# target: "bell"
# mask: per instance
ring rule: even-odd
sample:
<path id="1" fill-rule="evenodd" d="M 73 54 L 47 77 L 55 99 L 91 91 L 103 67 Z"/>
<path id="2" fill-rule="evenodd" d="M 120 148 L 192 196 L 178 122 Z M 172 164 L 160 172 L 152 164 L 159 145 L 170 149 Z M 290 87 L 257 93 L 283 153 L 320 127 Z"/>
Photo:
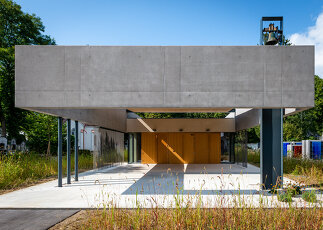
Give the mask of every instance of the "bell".
<path id="1" fill-rule="evenodd" d="M 266 41 L 265 45 L 275 45 L 279 42 L 278 41 L 276 37 L 274 32 L 270 32 L 268 36 L 268 40 Z"/>

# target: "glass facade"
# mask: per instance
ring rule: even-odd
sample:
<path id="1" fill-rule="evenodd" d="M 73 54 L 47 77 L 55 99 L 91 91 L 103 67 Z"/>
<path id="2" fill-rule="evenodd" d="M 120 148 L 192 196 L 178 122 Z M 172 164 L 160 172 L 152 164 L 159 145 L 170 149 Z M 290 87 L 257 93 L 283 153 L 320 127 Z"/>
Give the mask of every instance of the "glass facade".
<path id="1" fill-rule="evenodd" d="M 141 133 L 129 133 L 128 136 L 128 163 L 140 163 L 141 161 Z"/>
<path id="2" fill-rule="evenodd" d="M 109 166 L 113 166 L 124 162 L 124 133 L 114 131 L 101 128 L 97 128 L 93 133 L 93 162 L 94 168 L 97 168 Z"/>
<path id="3" fill-rule="evenodd" d="M 235 162 L 238 164 L 244 166 L 242 167 L 247 167 L 247 161 L 248 147 L 247 149 L 248 137 L 247 132 L 246 130 L 242 130 L 235 133 L 234 152 L 235 150 Z"/>

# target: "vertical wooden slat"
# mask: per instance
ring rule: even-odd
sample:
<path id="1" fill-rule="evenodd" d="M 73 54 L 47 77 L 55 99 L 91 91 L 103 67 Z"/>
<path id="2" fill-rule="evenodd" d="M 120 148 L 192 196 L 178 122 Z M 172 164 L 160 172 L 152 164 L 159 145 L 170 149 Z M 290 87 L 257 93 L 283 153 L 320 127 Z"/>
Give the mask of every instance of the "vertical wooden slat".
<path id="1" fill-rule="evenodd" d="M 166 133 L 159 133 L 157 137 L 157 162 L 161 164 L 167 164 L 168 162 L 168 152 L 169 150 L 167 148 L 168 138 L 168 134 Z"/>
<path id="2" fill-rule="evenodd" d="M 152 163 L 157 163 L 156 141 L 156 134 L 154 133 L 142 133 L 141 140 L 141 162 L 145 164 Z"/>
<path id="3" fill-rule="evenodd" d="M 183 156 L 184 162 L 188 164 L 189 163 L 194 163 L 194 134 L 190 133 L 183 133 Z"/>
<path id="4" fill-rule="evenodd" d="M 215 164 L 219 164 L 221 160 L 221 137 L 220 133 L 210 133 L 209 136 L 210 144 L 209 142 L 210 150 L 210 154 L 209 159 L 210 157 L 210 162 L 208 163 Z"/>
<path id="5" fill-rule="evenodd" d="M 195 159 L 194 163 L 201 164 L 208 163 L 209 159 L 209 155 L 208 140 L 208 134 L 206 133 L 196 133 L 195 136 Z"/>
<path id="6" fill-rule="evenodd" d="M 168 160 L 170 164 L 184 164 L 183 154 L 182 137 L 182 133 L 169 133 L 168 136 L 168 158 L 169 156 Z"/>

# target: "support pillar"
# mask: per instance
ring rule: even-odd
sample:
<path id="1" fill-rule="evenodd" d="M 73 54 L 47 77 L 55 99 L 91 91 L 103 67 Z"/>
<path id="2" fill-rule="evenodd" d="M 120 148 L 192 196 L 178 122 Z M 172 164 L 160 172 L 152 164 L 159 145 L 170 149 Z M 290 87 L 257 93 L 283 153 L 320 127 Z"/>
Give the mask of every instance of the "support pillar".
<path id="1" fill-rule="evenodd" d="M 261 179 L 261 183 L 264 189 L 270 189 L 276 185 L 279 187 L 283 185 L 283 154 L 282 141 L 283 131 L 282 127 L 283 111 L 282 109 L 263 109 L 261 112 L 261 152 L 260 161 Z"/>
<path id="2" fill-rule="evenodd" d="M 71 184 L 71 121 L 69 118 L 67 121 L 67 184 Z"/>
<path id="3" fill-rule="evenodd" d="M 133 156 L 134 163 L 138 162 L 138 150 L 137 143 L 138 145 L 137 141 L 138 141 L 137 137 L 137 133 L 134 133 L 133 136 L 134 137 L 133 140 L 133 150 L 134 158 Z"/>
<path id="4" fill-rule="evenodd" d="M 75 181 L 78 181 L 78 121 L 75 121 L 75 167 L 74 165 L 75 171 Z"/>
<path id="5" fill-rule="evenodd" d="M 57 152 L 58 156 L 58 187 L 62 187 L 62 118 L 60 117 L 58 117 L 58 154 Z"/>
<path id="6" fill-rule="evenodd" d="M 235 163 L 235 133 L 230 133 L 229 136 L 229 162 L 231 163 Z"/>
<path id="7" fill-rule="evenodd" d="M 305 150 L 306 154 L 306 158 L 308 159 L 311 159 L 311 141 L 310 140 L 306 140 L 306 150 L 305 148 L 306 152 Z"/>
<path id="8" fill-rule="evenodd" d="M 129 154 L 128 152 L 129 156 L 128 155 L 129 159 L 128 162 L 131 163 L 133 163 L 133 154 L 134 156 L 133 151 L 134 153 L 133 148 L 133 134 L 131 133 L 129 133 Z"/>

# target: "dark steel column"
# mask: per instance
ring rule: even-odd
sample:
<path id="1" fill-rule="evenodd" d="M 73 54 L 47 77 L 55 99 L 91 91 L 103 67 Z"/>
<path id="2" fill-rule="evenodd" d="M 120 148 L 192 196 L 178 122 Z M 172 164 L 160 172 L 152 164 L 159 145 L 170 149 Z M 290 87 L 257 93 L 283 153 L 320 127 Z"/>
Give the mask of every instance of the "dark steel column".
<path id="1" fill-rule="evenodd" d="M 58 117 L 58 187 L 62 187 L 62 118 L 60 117 Z"/>
<path id="2" fill-rule="evenodd" d="M 230 133 L 229 136 L 229 162 L 231 163 L 235 163 L 235 133 Z"/>
<path id="3" fill-rule="evenodd" d="M 67 184 L 71 184 L 71 121 L 69 118 L 67 121 Z"/>
<path id="4" fill-rule="evenodd" d="M 261 113 L 261 154 L 260 158 L 261 179 L 261 183 L 264 189 L 270 189 L 277 184 L 278 187 L 282 186 L 283 172 L 282 137 L 283 133 L 282 128 L 282 119 L 283 115 L 282 113 L 282 109 L 263 109 Z"/>
<path id="5" fill-rule="evenodd" d="M 137 156 L 138 152 L 137 154 L 138 150 L 137 143 L 137 133 L 134 133 L 133 136 L 133 159 L 134 163 L 137 163 L 138 159 L 138 154 Z"/>
<path id="6" fill-rule="evenodd" d="M 133 156 L 134 158 L 133 153 L 134 153 L 133 148 L 133 134 L 131 133 L 129 133 L 129 151 L 128 155 L 129 153 L 128 158 L 129 158 L 128 161 L 129 163 L 133 163 Z"/>
<path id="7" fill-rule="evenodd" d="M 75 121 L 75 181 L 78 181 L 78 121 Z"/>

